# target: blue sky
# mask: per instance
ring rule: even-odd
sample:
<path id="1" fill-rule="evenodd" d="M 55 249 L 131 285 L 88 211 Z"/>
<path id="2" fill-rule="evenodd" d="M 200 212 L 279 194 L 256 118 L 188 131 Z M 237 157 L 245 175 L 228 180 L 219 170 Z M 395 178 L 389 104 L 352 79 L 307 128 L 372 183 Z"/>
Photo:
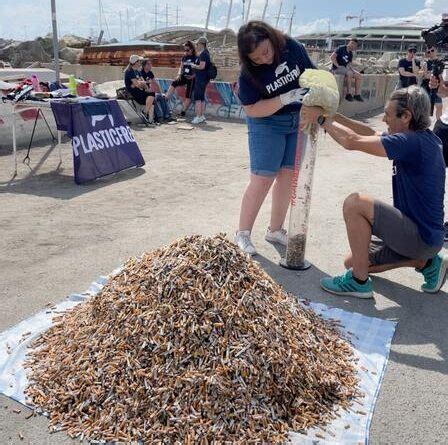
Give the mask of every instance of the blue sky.
<path id="1" fill-rule="evenodd" d="M 280 20 L 279 27 L 287 31 L 289 17 L 295 5 L 296 9 L 292 35 L 328 29 L 329 20 L 332 29 L 349 29 L 357 25 L 357 20 L 346 21 L 346 15 L 358 15 L 363 8 L 367 19 L 364 24 L 376 25 L 387 24 L 407 20 L 426 26 L 438 22 L 442 11 L 448 12 L 448 0 L 401 0 L 397 1 L 385 0 L 347 0 L 343 1 L 315 0 L 283 0 L 282 5 L 283 16 Z M 0 25 L 0 38 L 13 38 L 22 40 L 44 35 L 51 31 L 50 0 L 42 0 L 38 3 L 34 0 L 1 0 Z M 112 37 L 128 39 L 127 15 L 129 15 L 129 34 L 131 38 L 135 35 L 154 28 L 154 13 L 156 0 L 101 0 L 104 12 L 103 26 L 106 38 Z M 98 20 L 98 0 L 56 0 L 59 31 L 60 35 L 71 33 L 83 36 L 97 35 L 99 27 Z M 168 25 L 176 25 L 176 9 L 180 24 L 204 26 L 206 18 L 209 0 L 157 0 L 159 27 L 164 27 L 166 19 L 166 4 L 168 4 Z M 209 27 L 220 28 L 225 26 L 229 0 L 214 0 Z M 242 0 L 234 0 L 230 26 L 236 30 L 241 24 Z M 275 23 L 281 0 L 269 0 L 267 15 L 268 22 Z M 251 18 L 259 18 L 266 0 L 251 0 Z M 122 27 L 120 27 L 120 11 L 122 19 Z M 249 0 L 245 0 L 247 8 Z"/>

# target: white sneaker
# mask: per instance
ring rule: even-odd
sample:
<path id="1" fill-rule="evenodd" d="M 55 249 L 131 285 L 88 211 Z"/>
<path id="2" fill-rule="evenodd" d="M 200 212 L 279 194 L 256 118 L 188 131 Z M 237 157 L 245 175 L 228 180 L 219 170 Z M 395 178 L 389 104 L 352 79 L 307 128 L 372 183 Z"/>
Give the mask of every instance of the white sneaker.
<path id="1" fill-rule="evenodd" d="M 206 118 L 203 114 L 201 117 L 201 120 L 202 118 L 201 122 L 204 123 L 206 122 Z"/>
<path id="2" fill-rule="evenodd" d="M 196 118 L 195 116 L 191 122 L 193 124 L 201 124 L 199 123 L 203 122 L 200 116 L 196 116 Z"/>
<path id="3" fill-rule="evenodd" d="M 265 236 L 265 240 L 269 242 L 276 243 L 286 246 L 288 238 L 286 230 L 282 228 L 282 229 L 276 231 L 272 231 L 268 228 Z"/>
<path id="4" fill-rule="evenodd" d="M 237 231 L 235 235 L 234 241 L 242 251 L 250 255 L 254 255 L 258 253 L 250 238 L 250 232 L 251 231 L 247 230 L 245 231 Z"/>

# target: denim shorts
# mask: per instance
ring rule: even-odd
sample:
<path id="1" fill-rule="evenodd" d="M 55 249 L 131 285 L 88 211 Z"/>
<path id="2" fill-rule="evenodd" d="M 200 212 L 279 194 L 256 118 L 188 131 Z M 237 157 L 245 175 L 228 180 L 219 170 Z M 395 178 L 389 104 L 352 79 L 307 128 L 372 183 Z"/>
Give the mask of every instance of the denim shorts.
<path id="1" fill-rule="evenodd" d="M 255 118 L 247 117 L 249 144 L 250 165 L 251 173 L 255 175 L 266 176 L 275 176 L 281 168 L 294 169 L 298 130 L 299 116 L 298 112 L 289 113 L 260 118 Z"/>

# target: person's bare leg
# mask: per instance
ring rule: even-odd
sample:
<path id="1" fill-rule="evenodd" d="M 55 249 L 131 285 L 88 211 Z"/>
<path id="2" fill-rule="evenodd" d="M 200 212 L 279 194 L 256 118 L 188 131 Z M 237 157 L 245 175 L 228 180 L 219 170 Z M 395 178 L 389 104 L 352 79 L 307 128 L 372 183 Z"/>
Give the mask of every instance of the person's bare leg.
<path id="1" fill-rule="evenodd" d="M 191 103 L 191 99 L 190 98 L 186 98 L 183 103 L 183 110 L 185 113 L 188 109 Z"/>
<path id="2" fill-rule="evenodd" d="M 366 195 L 362 195 L 358 193 L 353 193 L 345 199 L 343 207 L 343 213 L 349 242 L 353 260 L 353 275 L 360 280 L 366 280 L 368 276 L 369 261 L 368 254 L 371 237 L 374 212 L 374 202 L 372 198 Z"/>
<path id="3" fill-rule="evenodd" d="M 351 93 L 351 86 L 350 82 L 351 82 L 348 72 L 344 77 L 344 84 L 345 94 L 344 96 Z"/>
<path id="4" fill-rule="evenodd" d="M 275 180 L 272 193 L 272 202 L 270 224 L 270 230 L 275 231 L 280 230 L 283 226 L 289 206 L 291 194 L 291 186 L 293 174 L 294 173 L 293 169 L 282 168 L 279 171 Z"/>
<path id="5" fill-rule="evenodd" d="M 426 263 L 426 260 L 413 260 L 409 259 L 411 260 L 406 260 L 401 262 L 381 265 L 369 265 L 368 272 L 370 274 L 382 273 L 383 272 L 394 269 L 408 267 L 416 268 L 420 269 L 424 267 Z M 353 262 L 351 254 L 349 254 L 344 261 L 344 265 L 346 269 L 352 268 Z"/>
<path id="6" fill-rule="evenodd" d="M 201 115 L 201 101 L 196 100 L 195 103 L 195 111 L 196 117 L 202 116 Z"/>
<path id="7" fill-rule="evenodd" d="M 360 95 L 361 91 L 361 89 L 362 77 L 360 73 L 356 73 L 354 74 L 355 86 L 355 95 Z"/>
<path id="8" fill-rule="evenodd" d="M 437 104 L 435 104 L 435 110 L 436 118 L 438 121 L 441 117 L 443 113 L 443 104 L 441 103 Z"/>
<path id="9" fill-rule="evenodd" d="M 170 86 L 165 94 L 166 99 L 170 99 L 168 98 L 174 93 L 175 89 L 176 88 L 171 85 Z"/>
<path id="10" fill-rule="evenodd" d="M 151 113 L 151 111 L 153 107 L 154 100 L 154 96 L 149 96 L 146 98 L 145 111 L 149 116 Z"/>
<path id="11" fill-rule="evenodd" d="M 251 174 L 249 183 L 244 193 L 241 205 L 239 225 L 239 231 L 252 230 L 254 223 L 262 204 L 276 176 L 263 176 Z"/>

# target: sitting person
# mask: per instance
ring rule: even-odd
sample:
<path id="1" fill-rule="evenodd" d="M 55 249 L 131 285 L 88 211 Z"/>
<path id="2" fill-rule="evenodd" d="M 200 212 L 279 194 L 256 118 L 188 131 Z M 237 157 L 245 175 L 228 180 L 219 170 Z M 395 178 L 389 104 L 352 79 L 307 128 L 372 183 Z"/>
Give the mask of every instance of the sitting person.
<path id="1" fill-rule="evenodd" d="M 178 72 L 178 76 L 171 84 L 166 93 L 166 97 L 168 100 L 178 86 L 186 86 L 185 100 L 182 105 L 183 107 L 181 112 L 181 116 L 185 116 L 186 112 L 190 106 L 194 87 L 194 82 L 195 76 L 190 64 L 195 63 L 197 58 L 196 53 L 195 46 L 192 41 L 187 41 L 184 45 L 184 52 L 185 54 L 182 58 L 180 67 Z"/>
<path id="2" fill-rule="evenodd" d="M 414 86 L 394 91 L 386 104 L 384 119 L 389 131 L 380 135 L 362 123 L 338 115 L 334 118 L 324 117 L 321 107 L 301 107 L 301 125 L 318 122 L 331 137 L 348 150 L 359 151 L 375 156 L 388 158 L 393 161 L 392 178 L 393 206 L 365 194 L 353 193 L 344 200 L 343 213 L 351 251 L 344 262 L 346 271 L 342 275 L 321 279 L 321 285 L 324 290 L 336 295 L 369 298 L 373 296 L 372 282 L 368 275 L 402 267 L 411 267 L 423 275 L 424 283 L 421 287 L 423 292 L 437 293 L 445 282 L 448 263 L 448 257 L 440 253 L 444 239 L 443 219 L 444 213 L 445 167 L 440 140 L 429 128 L 431 122 L 429 117 L 430 103 L 428 95 L 422 88 Z"/>
<path id="3" fill-rule="evenodd" d="M 45 92 L 49 93 L 50 91 L 50 86 L 49 82 L 40 81 L 39 83 L 39 87 L 41 92 Z"/>
<path id="4" fill-rule="evenodd" d="M 153 114 L 154 110 L 153 106 L 155 95 L 155 93 L 150 91 L 147 84 L 143 78 L 140 70 L 141 66 L 141 62 L 145 59 L 137 55 L 130 55 L 129 64 L 126 69 L 124 78 L 126 90 L 127 90 L 138 104 L 146 106 L 142 116 L 145 121 L 152 123 L 153 121 Z"/>
<path id="5" fill-rule="evenodd" d="M 355 101 L 364 102 L 360 94 L 361 90 L 361 84 L 362 78 L 361 74 L 352 67 L 353 53 L 357 48 L 358 40 L 354 38 L 351 38 L 347 45 L 340 46 L 331 54 L 332 67 L 331 72 L 334 74 L 339 74 L 344 75 L 344 83 L 346 92 L 345 99 L 349 101 L 357 100 Z M 354 82 L 354 95 L 352 95 L 353 87 Z"/>
<path id="6" fill-rule="evenodd" d="M 156 121 L 161 123 L 164 122 L 174 121 L 175 119 L 171 115 L 166 98 L 162 94 L 160 86 L 158 82 L 155 78 L 154 74 L 152 70 L 152 62 L 148 59 L 142 60 L 142 68 L 141 75 L 145 82 L 150 92 L 155 93 L 154 110 L 154 117 Z"/>

